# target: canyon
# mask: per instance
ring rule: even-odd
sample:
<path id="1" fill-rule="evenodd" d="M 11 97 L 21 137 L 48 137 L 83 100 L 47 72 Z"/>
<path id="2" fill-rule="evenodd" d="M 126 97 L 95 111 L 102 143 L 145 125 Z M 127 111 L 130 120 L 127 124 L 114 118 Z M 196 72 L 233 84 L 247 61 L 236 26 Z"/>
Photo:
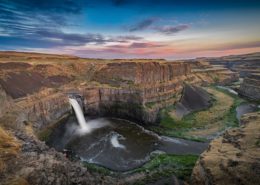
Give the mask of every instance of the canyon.
<path id="1" fill-rule="evenodd" d="M 69 95 L 74 94 L 80 97 L 84 113 L 90 117 L 115 117 L 132 121 L 148 128 L 155 127 L 161 129 L 159 124 L 165 120 L 162 111 L 176 104 L 187 109 L 190 113 L 206 109 L 214 105 L 212 98 L 215 89 L 203 89 L 215 85 L 229 85 L 238 82 L 240 78 L 244 78 L 243 82 L 234 88 L 243 96 L 255 101 L 259 101 L 259 65 L 260 57 L 259 53 L 248 55 L 217 58 L 204 58 L 182 61 L 168 61 L 161 59 L 156 60 L 152 59 L 107 60 L 95 59 L 86 59 L 72 56 L 31 53 L 7 52 L 0 52 L 0 124 L 7 134 L 4 138 L 11 138 L 11 144 L 1 146 L 0 151 L 6 148 L 15 149 L 14 154 L 0 160 L 0 178 L 6 183 L 12 179 L 22 184 L 125 184 L 129 179 L 135 177 L 120 178 L 96 172 L 92 173 L 78 161 L 71 161 L 63 154 L 47 146 L 44 141 L 50 134 L 50 130 L 71 114 L 72 110 L 68 100 Z M 246 145 L 249 137 L 258 138 L 259 113 L 251 113 L 242 119 L 243 128 L 235 128 L 234 131 L 229 130 L 219 137 L 210 142 L 208 149 L 200 156 L 193 170 L 191 184 L 215 184 L 221 178 L 225 176 L 225 170 L 232 174 L 233 164 L 253 164 L 259 158 L 249 159 L 248 155 L 258 151 L 258 140 L 252 140 L 252 148 L 249 152 Z M 230 162 L 233 152 L 223 155 L 232 147 L 232 151 L 239 150 L 240 155 L 236 161 Z M 17 161 L 16 170 L 11 169 L 12 160 Z M 257 163 L 251 168 L 259 171 L 259 164 Z M 223 180 L 223 184 L 237 177 L 230 176 L 227 181 Z M 228 146 L 223 148 L 223 153 L 219 148 L 223 144 Z M 241 185 L 246 177 L 241 176 Z M 193 134 L 200 129 L 194 131 L 188 130 Z M 238 172 L 243 173 L 247 168 Z M 226 161 L 222 165 L 222 158 Z M 218 164 L 219 168 L 215 169 Z"/>

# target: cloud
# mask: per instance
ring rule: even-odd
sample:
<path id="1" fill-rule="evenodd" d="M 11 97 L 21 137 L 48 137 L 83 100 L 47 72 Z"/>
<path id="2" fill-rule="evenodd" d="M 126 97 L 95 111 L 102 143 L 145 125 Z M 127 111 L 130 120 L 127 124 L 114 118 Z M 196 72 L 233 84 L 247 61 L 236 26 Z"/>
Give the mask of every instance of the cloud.
<path id="1" fill-rule="evenodd" d="M 166 25 L 162 26 L 163 25 L 157 26 L 159 23 L 160 24 L 162 24 L 162 20 L 164 19 L 158 18 L 147 18 L 149 19 L 145 19 L 129 27 L 128 28 L 128 29 L 130 32 L 146 30 L 147 29 L 154 30 L 163 34 L 169 35 L 177 33 L 185 30 L 190 28 L 190 25 L 186 24 L 182 24 L 175 26 Z M 154 26 L 151 25 L 157 24 Z"/>
<path id="2" fill-rule="evenodd" d="M 177 33 L 188 29 L 189 27 L 190 29 L 190 26 L 186 24 L 180 24 L 182 25 L 173 26 L 169 26 L 155 27 L 154 29 L 161 33 L 169 35 Z"/>
<path id="3" fill-rule="evenodd" d="M 120 36 L 116 37 L 120 40 L 121 39 L 123 41 L 130 41 L 128 40 L 132 41 L 130 40 L 134 41 L 141 40 L 144 38 L 142 37 L 131 35 L 127 35 L 125 36 Z"/>
<path id="4" fill-rule="evenodd" d="M 14 48 L 23 46 L 33 48 L 41 48 L 67 46 L 83 46 L 87 44 L 95 44 L 99 45 L 111 42 L 126 43 L 143 39 L 144 38 L 132 35 L 108 37 L 100 34 L 86 33 L 66 33 L 61 29 L 71 27 L 71 18 L 80 15 L 85 7 L 93 5 L 93 1 L 89 0 L 46 0 L 42 1 L 26 0 L 0 0 L 0 46 L 8 45 Z"/>
<path id="5" fill-rule="evenodd" d="M 73 15 L 78 15 L 81 13 L 83 0 L 79 0 L 75 1 L 71 0 L 46 0 L 42 1 L 26 0 L 0 0 L 0 27 L 2 31 L 0 33 L 3 32 L 17 36 L 21 34 L 30 34 L 41 28 L 59 28 L 70 25 L 69 21 L 72 14 Z"/>
<path id="6" fill-rule="evenodd" d="M 129 31 L 131 32 L 138 31 L 146 29 L 152 25 L 153 23 L 157 21 L 157 18 L 147 18 L 149 19 L 145 19 L 129 27 Z"/>
<path id="7" fill-rule="evenodd" d="M 154 42 L 150 42 L 148 41 L 146 42 L 134 42 L 130 44 L 119 44 L 107 46 L 107 48 L 114 49 L 138 49 L 151 48 L 162 47 L 167 45 L 165 44 L 158 43 Z"/>
<path id="8" fill-rule="evenodd" d="M 132 35 L 112 37 L 105 36 L 101 34 L 96 34 L 88 33 L 84 34 L 74 33 L 66 33 L 59 30 L 49 29 L 37 29 L 28 36 L 27 34 L 20 34 L 16 36 L 14 35 L 0 35 L 0 46 L 8 45 L 14 47 L 21 47 L 23 46 L 29 48 L 50 48 L 66 46 L 83 46 L 89 44 L 99 45 L 103 45 L 107 43 L 129 43 L 133 41 L 138 41 L 144 38 Z"/>
<path id="9" fill-rule="evenodd" d="M 65 33 L 60 31 L 46 30 L 40 30 L 35 33 L 37 34 L 41 37 L 52 39 L 65 44 L 63 45 L 84 45 L 88 43 L 101 44 L 106 43 L 104 42 L 108 42 L 112 41 L 110 39 L 106 39 L 100 34 L 83 34 L 69 33 Z"/>
<path id="10" fill-rule="evenodd" d="M 142 43 L 138 42 L 140 43 L 135 42 L 133 43 L 128 47 L 131 48 L 146 48 L 159 47 L 166 46 L 162 44 L 153 43 L 151 42 L 140 42 Z"/>

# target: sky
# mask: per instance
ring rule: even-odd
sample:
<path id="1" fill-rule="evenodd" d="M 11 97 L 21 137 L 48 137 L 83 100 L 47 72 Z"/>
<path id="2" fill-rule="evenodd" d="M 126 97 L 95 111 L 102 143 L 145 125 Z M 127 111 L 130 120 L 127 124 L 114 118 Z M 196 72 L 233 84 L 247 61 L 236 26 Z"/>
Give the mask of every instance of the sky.
<path id="1" fill-rule="evenodd" d="M 260 51 L 260 0 L 220 0 L 216 1 L 212 0 L 161 0 L 0 0 L 0 50 L 4 51 L 8 50 L 17 51 L 37 52 L 74 55 L 87 58 L 150 58 L 183 59 L 201 57 L 213 57 L 234 54 L 240 54 Z"/>

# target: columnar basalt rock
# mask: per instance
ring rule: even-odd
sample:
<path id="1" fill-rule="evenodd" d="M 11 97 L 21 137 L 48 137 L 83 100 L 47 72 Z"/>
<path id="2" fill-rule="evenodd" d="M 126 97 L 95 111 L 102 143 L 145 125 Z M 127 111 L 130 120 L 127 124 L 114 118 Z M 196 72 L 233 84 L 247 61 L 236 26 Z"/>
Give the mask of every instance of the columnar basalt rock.
<path id="1" fill-rule="evenodd" d="M 23 110 L 21 110 L 17 119 L 18 122 L 26 121 L 32 123 L 33 126 L 35 130 L 40 130 L 49 126 L 49 124 L 53 123 L 58 120 L 67 113 L 69 113 L 71 110 L 70 104 L 69 104 L 67 95 L 62 93 L 56 93 L 58 94 L 51 95 L 47 97 L 38 99 L 38 100 L 29 99 L 22 103 Z"/>
<path id="2" fill-rule="evenodd" d="M 163 62 L 149 61 L 147 62 L 129 62 L 113 63 L 109 63 L 101 68 L 100 70 L 96 72 L 94 79 L 101 83 L 105 83 L 110 84 L 117 80 L 118 85 L 122 85 L 126 82 L 134 84 L 146 84 L 166 82 L 170 81 L 179 76 L 186 75 L 190 74 L 191 70 L 190 65 L 186 63 L 174 62 Z"/>
<path id="3" fill-rule="evenodd" d="M 102 88 L 99 90 L 100 100 L 100 112 L 104 113 L 109 110 L 109 113 L 116 116 L 130 118 L 134 119 L 143 123 L 155 123 L 158 118 L 158 114 L 159 110 L 175 103 L 179 98 L 183 87 L 183 83 L 191 74 L 190 64 L 175 62 L 168 62 L 162 61 L 158 62 L 152 61 L 154 62 L 132 62 L 110 63 L 106 65 L 96 72 L 94 79 L 100 83 L 114 86 L 114 88 Z"/>
<path id="4" fill-rule="evenodd" d="M 239 91 L 239 95 L 240 94 L 252 100 L 255 100 L 260 101 L 260 73 L 256 73 L 258 74 L 252 74 L 245 78 L 243 82 L 240 87 Z"/>

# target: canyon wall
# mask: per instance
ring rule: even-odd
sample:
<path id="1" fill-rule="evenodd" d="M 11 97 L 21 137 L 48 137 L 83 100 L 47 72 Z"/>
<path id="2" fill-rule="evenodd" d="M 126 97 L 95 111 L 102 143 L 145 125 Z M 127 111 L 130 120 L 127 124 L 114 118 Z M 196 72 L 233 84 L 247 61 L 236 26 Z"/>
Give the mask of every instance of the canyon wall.
<path id="1" fill-rule="evenodd" d="M 205 83 L 208 83 L 220 85 L 226 85 L 230 84 L 239 80 L 239 74 L 240 73 L 229 70 L 227 67 L 223 66 L 215 65 L 210 65 L 209 62 L 203 61 L 197 60 L 199 61 L 193 60 L 192 60 L 189 62 L 192 67 L 192 73 L 193 73 Z"/>
<path id="2" fill-rule="evenodd" d="M 118 117 L 126 118 L 143 123 L 155 123 L 158 119 L 158 114 L 160 109 L 173 104 L 179 99 L 183 86 L 183 82 L 188 78 L 191 73 L 191 70 L 189 64 L 183 63 L 171 63 L 163 61 L 157 62 L 150 61 L 152 62 L 133 62 L 111 63 L 104 66 L 94 74 L 94 80 L 102 84 L 106 84 L 113 87 L 99 89 L 100 102 L 99 103 L 99 112 L 103 115 L 114 115 Z"/>
<path id="3" fill-rule="evenodd" d="M 252 100 L 255 100 L 260 101 L 260 73 L 256 73 L 258 74 L 253 74 L 247 75 L 249 76 L 245 78 L 239 89 L 239 94 L 248 98 Z"/>
<path id="4" fill-rule="evenodd" d="M 29 97 L 25 100 L 17 103 L 18 108 L 17 112 L 19 112 L 17 117 L 16 120 L 17 124 L 20 123 L 26 122 L 31 124 L 35 130 L 40 130 L 56 122 L 66 114 L 71 112 L 71 107 L 68 101 L 68 97 L 67 94 L 61 93 L 53 93 L 55 94 L 50 94 L 47 96 L 42 96 L 38 94 L 37 96 L 31 96 Z"/>
<path id="5" fill-rule="evenodd" d="M 254 53 L 238 55 L 233 55 L 221 57 L 211 58 L 200 58 L 192 60 L 193 61 L 201 61 L 206 62 L 214 66 L 218 67 L 222 67 L 230 69 L 232 71 L 239 73 L 240 77 L 243 78 L 253 73 L 259 73 L 260 71 L 260 52 L 256 53 Z"/>
<path id="6" fill-rule="evenodd" d="M 183 89 L 184 83 L 196 85 L 216 83 L 216 79 L 220 82 L 226 83 L 236 80 L 236 75 L 228 70 L 214 68 L 207 63 L 193 62 L 170 62 L 163 60 L 100 60 L 84 59 L 62 56 L 41 55 L 23 56 L 27 54 L 16 54 L 14 58 L 5 56 L 2 63 L 0 57 L 0 83 L 7 96 L 12 97 L 15 101 L 23 110 L 19 117 L 19 121 L 26 120 L 33 123 L 34 127 L 38 129 L 46 126 L 53 121 L 57 120 L 63 115 L 67 113 L 71 110 L 67 100 L 67 95 L 75 92 L 82 96 L 86 115 L 101 116 L 111 116 L 129 119 L 144 124 L 156 123 L 160 119 L 159 114 L 160 110 L 176 103 L 181 97 Z"/>

